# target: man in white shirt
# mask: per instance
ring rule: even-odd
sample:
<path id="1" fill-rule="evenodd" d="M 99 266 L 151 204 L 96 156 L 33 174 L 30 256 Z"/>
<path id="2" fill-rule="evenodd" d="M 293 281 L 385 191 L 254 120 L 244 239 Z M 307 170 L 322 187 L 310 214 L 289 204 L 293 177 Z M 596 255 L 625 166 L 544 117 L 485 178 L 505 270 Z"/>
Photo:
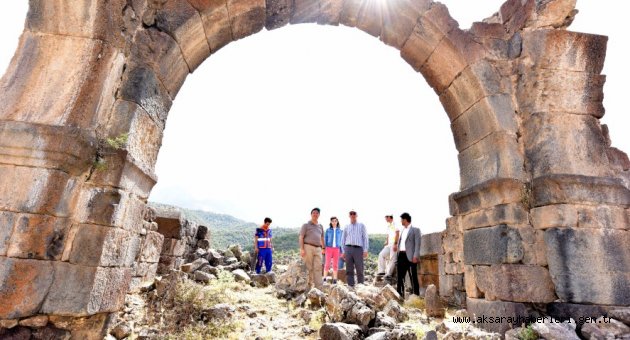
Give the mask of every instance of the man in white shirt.
<path id="1" fill-rule="evenodd" d="M 413 227 L 411 224 L 411 216 L 407 213 L 403 213 L 401 216 L 401 223 L 403 226 L 398 243 L 397 264 L 397 277 L 398 279 L 397 290 L 404 299 L 405 288 L 404 286 L 405 280 L 405 275 L 410 271 L 411 279 L 410 277 L 414 295 L 419 295 L 418 267 L 417 269 L 420 256 L 421 232 L 419 228 Z"/>
<path id="2" fill-rule="evenodd" d="M 389 280 L 392 275 L 397 262 L 396 255 L 396 247 L 399 236 L 399 232 L 394 224 L 393 219 L 393 215 L 386 215 L 385 219 L 387 223 L 387 237 L 386 242 L 382 250 L 379 254 L 378 263 L 378 267 L 377 276 L 385 276 L 385 280 Z"/>

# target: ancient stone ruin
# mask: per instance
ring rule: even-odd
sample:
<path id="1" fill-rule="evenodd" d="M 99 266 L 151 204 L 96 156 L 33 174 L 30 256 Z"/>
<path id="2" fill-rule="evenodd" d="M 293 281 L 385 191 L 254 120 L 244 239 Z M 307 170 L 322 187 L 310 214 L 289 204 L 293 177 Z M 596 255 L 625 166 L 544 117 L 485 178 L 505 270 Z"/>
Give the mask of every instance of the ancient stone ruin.
<path id="1" fill-rule="evenodd" d="M 400 50 L 401 56 L 436 91 L 450 120 L 459 160 L 461 189 L 449 197 L 451 215 L 438 256 L 440 295 L 465 306 L 472 315 L 517 316 L 531 314 L 534 304 L 553 316 L 601 316 L 612 306 L 630 306 L 630 161 L 625 153 L 611 146 L 606 126 L 601 125 L 604 77 L 601 73 L 606 51 L 607 37 L 566 30 L 576 13 L 574 0 L 507 0 L 495 14 L 465 30 L 459 27 L 444 5 L 430 0 L 152 0 L 72 1 L 32 0 L 17 52 L 0 83 L 0 302 L 0 321 L 45 324 L 70 331 L 79 338 L 89 338 L 105 327 L 111 314 L 119 310 L 135 272 L 130 255 L 151 237 L 159 238 L 143 219 L 147 198 L 156 181 L 154 167 L 169 109 L 186 76 L 224 45 L 263 30 L 301 23 L 355 27 Z M 147 254 L 143 266 L 154 267 L 155 253 Z M 510 325 L 487 325 L 488 329 L 503 330 Z"/>

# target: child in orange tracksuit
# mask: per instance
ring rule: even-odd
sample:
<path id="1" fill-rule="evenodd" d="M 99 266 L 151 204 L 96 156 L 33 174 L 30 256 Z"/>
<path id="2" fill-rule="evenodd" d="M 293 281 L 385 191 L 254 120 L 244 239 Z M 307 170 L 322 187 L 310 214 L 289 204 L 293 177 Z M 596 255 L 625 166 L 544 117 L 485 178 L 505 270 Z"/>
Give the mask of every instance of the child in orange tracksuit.
<path id="1" fill-rule="evenodd" d="M 257 255 L 257 260 L 255 268 L 256 273 L 260 274 L 262 268 L 263 262 L 267 273 L 271 272 L 272 264 L 273 260 L 272 259 L 273 248 L 272 241 L 272 232 L 269 227 L 272 222 L 270 218 L 266 217 L 264 220 L 264 224 L 259 228 L 257 228 L 255 233 L 254 240 L 254 249 Z"/>

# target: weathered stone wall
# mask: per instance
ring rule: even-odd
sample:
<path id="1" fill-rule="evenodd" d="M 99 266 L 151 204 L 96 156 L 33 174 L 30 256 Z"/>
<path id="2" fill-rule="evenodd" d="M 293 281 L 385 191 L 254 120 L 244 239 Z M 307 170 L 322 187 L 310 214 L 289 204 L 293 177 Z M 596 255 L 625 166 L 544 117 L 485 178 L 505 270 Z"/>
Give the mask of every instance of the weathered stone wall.
<path id="1" fill-rule="evenodd" d="M 575 0 L 508 0 L 495 15 L 462 31 L 444 5 L 428 0 L 371 1 L 367 0 L 152 0 L 72 1 L 32 0 L 18 50 L 0 84 L 0 302 L 0 319 L 10 322 L 38 315 L 60 316 L 92 318 L 91 329 L 104 328 L 108 314 L 120 309 L 132 277 L 142 277 L 134 266 L 136 247 L 155 235 L 151 229 L 142 234 L 143 214 L 148 196 L 156 180 L 154 169 L 169 108 L 188 74 L 224 45 L 260 31 L 303 22 L 355 27 L 402 51 L 400 56 L 422 75 L 438 95 L 451 122 L 459 162 L 461 191 L 450 196 L 451 217 L 448 221 L 439 268 L 441 294 L 463 304 L 464 290 L 469 311 L 474 314 L 524 314 L 532 303 L 549 305 L 549 313 L 585 313 L 595 306 L 630 305 L 630 230 L 630 161 L 625 153 L 612 147 L 605 127 L 601 125 L 604 77 L 601 73 L 607 37 L 566 31 L 575 13 Z M 65 324 L 66 329 L 77 334 L 84 323 Z"/>
<path id="2" fill-rule="evenodd" d="M 164 243 L 160 253 L 157 269 L 157 274 L 166 274 L 172 269 L 178 269 L 183 264 L 195 260 L 194 251 L 199 248 L 207 250 L 210 246 L 211 239 L 211 235 L 207 227 L 196 223 L 186 218 L 179 209 L 163 208 L 154 207 L 157 215 L 156 220 L 158 227 L 158 231 L 164 238 Z"/>

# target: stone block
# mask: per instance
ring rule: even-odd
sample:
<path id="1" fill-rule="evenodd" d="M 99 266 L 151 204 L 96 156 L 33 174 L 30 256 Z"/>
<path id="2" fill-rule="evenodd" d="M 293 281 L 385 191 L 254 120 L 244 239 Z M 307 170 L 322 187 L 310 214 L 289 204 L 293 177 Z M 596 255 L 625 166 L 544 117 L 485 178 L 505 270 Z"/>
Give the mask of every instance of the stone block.
<path id="1" fill-rule="evenodd" d="M 447 89 L 452 82 L 467 66 L 480 60 L 485 53 L 482 46 L 474 40 L 474 37 L 469 32 L 455 28 L 444 37 L 438 44 L 433 52 L 421 67 L 420 70 L 428 84 L 432 87 L 439 96 Z"/>
<path id="2" fill-rule="evenodd" d="M 266 4 L 265 0 L 227 0 L 227 6 L 230 17 L 232 34 L 234 40 L 240 39 L 260 31 L 265 26 L 266 20 Z"/>
<path id="3" fill-rule="evenodd" d="M 531 214 L 532 225 L 539 229 L 546 229 L 555 227 L 588 228 L 600 228 L 627 229 L 630 224 L 630 218 L 628 210 L 622 207 L 606 205 L 599 205 L 595 206 L 585 205 L 556 204 L 532 209 Z"/>
<path id="4" fill-rule="evenodd" d="M 288 24 L 291 19 L 291 15 L 293 11 L 294 0 L 266 0 L 266 16 L 265 29 L 270 30 L 282 27 Z M 340 5 L 342 0 L 339 0 Z"/>
<path id="5" fill-rule="evenodd" d="M 194 71 L 211 53 L 205 33 L 204 27 L 199 12 L 187 1 L 166 1 L 161 9 L 157 11 L 155 19 L 156 25 L 160 30 L 166 32 L 174 38 L 179 45 L 190 72 Z"/>
<path id="6" fill-rule="evenodd" d="M 291 24 L 306 23 L 313 23 L 317 22 L 320 14 L 320 7 L 319 0 L 293 0 L 293 10 L 290 21 Z"/>
<path id="7" fill-rule="evenodd" d="M 439 295 L 443 297 L 448 297 L 453 296 L 454 292 L 464 290 L 464 274 L 452 275 L 447 274 L 445 275 L 439 275 Z"/>
<path id="8" fill-rule="evenodd" d="M 442 254 L 442 232 L 437 232 L 435 233 L 426 234 L 422 235 L 420 251 L 420 257 L 428 256 L 432 256 Z"/>
<path id="9" fill-rule="evenodd" d="M 55 273 L 51 288 L 41 308 L 41 313 L 71 316 L 86 316 L 99 313 L 118 311 L 123 306 L 127 288 L 131 279 L 131 268 L 116 268 L 90 267 L 61 262 L 53 263 Z"/>
<path id="10" fill-rule="evenodd" d="M 431 2 L 427 0 L 399 0 L 401 1 L 387 2 L 387 11 L 382 11 L 382 27 L 380 36 L 380 40 L 387 44 L 400 50 L 413 31 L 420 16 L 431 8 Z"/>
<path id="11" fill-rule="evenodd" d="M 131 58 L 137 63 L 143 64 L 146 63 L 156 71 L 157 76 L 167 90 L 171 98 L 174 98 L 183 84 L 187 76 L 190 71 L 179 45 L 169 34 L 155 29 L 144 29 L 137 32 L 134 39 L 134 43 L 131 47 Z"/>
<path id="12" fill-rule="evenodd" d="M 466 67 L 461 73 L 440 96 L 440 100 L 451 121 L 453 121 L 475 104 L 485 97 L 492 95 L 503 93 L 509 93 L 509 89 L 505 88 L 501 79 L 501 75 L 495 67 L 489 62 L 485 60 L 481 60 Z"/>
<path id="13" fill-rule="evenodd" d="M 453 193 L 449 198 L 450 208 L 451 215 L 462 215 L 467 213 L 500 205 L 521 202 L 526 195 L 526 186 L 522 181 L 514 179 L 505 179 L 499 178 L 486 181 L 457 193 Z"/>
<path id="14" fill-rule="evenodd" d="M 339 25 L 341 13 L 343 9 L 344 0 L 319 0 L 320 4 L 320 15 L 318 20 L 318 24 L 334 25 L 335 26 Z"/>
<path id="15" fill-rule="evenodd" d="M 109 327 L 112 320 L 112 315 L 108 313 L 102 313 L 85 317 L 50 315 L 49 318 L 50 324 L 59 329 L 70 331 L 72 338 L 90 340 L 100 340 L 104 338 L 107 333 Z"/>
<path id="16" fill-rule="evenodd" d="M 573 32 L 566 30 L 534 30 L 522 32 L 523 46 L 522 55 L 536 68 L 572 71 L 581 72 L 587 72 L 595 74 L 600 74 L 603 68 L 608 37 L 604 36 L 583 33 Z"/>
<path id="17" fill-rule="evenodd" d="M 554 285 L 547 269 L 539 266 L 506 264 L 501 265 L 483 266 L 474 266 L 476 284 L 487 300 L 500 300 L 517 302 L 540 303 L 547 303 L 555 301 L 557 298 L 555 294 Z"/>
<path id="18" fill-rule="evenodd" d="M 135 276 L 140 277 L 142 282 L 143 281 L 152 281 L 155 276 L 157 272 L 158 267 L 158 263 L 146 263 L 142 262 L 144 263 L 138 263 L 138 264 L 135 271 Z"/>
<path id="19" fill-rule="evenodd" d="M 467 310 L 470 317 L 480 322 L 476 326 L 489 331 L 504 334 L 508 329 L 519 327 L 522 325 L 517 320 L 519 319 L 524 320 L 529 314 L 527 307 L 522 303 L 518 303 L 498 301 L 489 301 L 482 299 L 466 298 L 466 304 Z M 489 322 L 491 317 L 496 322 Z M 508 318 L 514 322 L 508 322 Z M 486 317 L 484 321 L 484 316 Z"/>
<path id="20" fill-rule="evenodd" d="M 462 215 L 461 220 L 462 228 L 465 230 L 494 226 L 502 224 L 513 225 L 520 225 L 529 223 L 528 214 L 528 210 L 520 203 L 502 204 L 486 209 L 473 212 L 468 214 Z"/>
<path id="21" fill-rule="evenodd" d="M 523 247 L 521 237 L 517 228 L 512 228 L 505 225 L 498 226 L 471 230 L 464 232 L 464 262 L 468 265 L 484 265 L 507 263 L 517 263 L 523 259 Z"/>
<path id="22" fill-rule="evenodd" d="M 44 168 L 61 170 L 73 176 L 78 176 L 83 174 L 91 167 L 97 146 L 95 134 L 87 130 L 74 127 L 44 125 L 25 122 L 7 121 L 0 121 L 0 163 L 21 166 Z"/>
<path id="23" fill-rule="evenodd" d="M 532 181 L 532 206 L 537 207 L 556 204 L 597 204 L 616 205 L 626 207 L 630 206 L 630 190 L 624 186 L 622 181 L 618 178 L 600 177 L 595 177 L 576 175 L 549 175 L 536 178 Z"/>
<path id="24" fill-rule="evenodd" d="M 576 321 L 578 328 L 582 325 L 585 318 L 599 318 L 597 317 L 608 315 L 608 312 L 619 307 L 613 306 L 609 306 L 585 304 L 578 304 L 562 302 L 554 302 L 546 305 L 546 311 L 548 315 L 561 320 L 567 320 L 571 318 Z"/>
<path id="25" fill-rule="evenodd" d="M 215 52 L 233 40 L 229 15 L 226 0 L 213 0 L 209 1 L 205 0 L 189 0 L 190 4 L 197 9 L 201 17 L 211 54 Z"/>
<path id="26" fill-rule="evenodd" d="M 602 102 L 604 97 L 603 89 L 606 76 L 584 72 L 542 69 L 538 70 L 528 70 L 519 70 L 520 76 L 516 93 L 517 98 L 520 104 L 520 111 L 527 114 L 541 112 L 559 112 L 589 115 L 599 118 L 603 117 L 605 110 Z"/>
<path id="27" fill-rule="evenodd" d="M 161 255 L 176 256 L 180 257 L 183 256 L 187 249 L 187 244 L 185 239 L 181 240 L 170 238 L 165 238 L 164 240 Z"/>
<path id="28" fill-rule="evenodd" d="M 16 55 L 0 82 L 0 86 L 3 90 L 3 99 L 0 103 L 0 116 L 3 120 L 24 121 L 36 121 L 41 124 L 58 125 L 70 125 L 81 128 L 95 128 L 103 116 L 108 114 L 114 99 L 122 71 L 124 59 L 120 51 L 102 41 L 68 36 L 35 34 L 27 30 L 21 36 Z"/>
<path id="29" fill-rule="evenodd" d="M 483 298 L 484 296 L 483 292 L 480 291 L 477 285 L 476 273 L 473 266 L 467 264 L 464 268 L 464 283 L 467 296 L 473 298 Z"/>
<path id="30" fill-rule="evenodd" d="M 575 10 L 577 0 L 558 0 L 542 3 L 536 9 L 536 19 L 533 27 L 544 27 L 563 28 L 569 26 L 573 20 L 577 10 Z"/>
<path id="31" fill-rule="evenodd" d="M 10 257 L 45 260 L 60 260 L 62 255 L 69 231 L 71 223 L 70 219 L 66 218 L 58 218 L 46 215 L 21 214 L 18 218 L 10 238 L 7 256 Z"/>
<path id="32" fill-rule="evenodd" d="M 163 247 L 164 236 L 157 232 L 152 231 L 148 231 L 143 244 L 139 259 L 141 262 L 156 263 L 159 261 L 161 251 Z"/>
<path id="33" fill-rule="evenodd" d="M 162 83 L 153 69 L 148 66 L 142 65 L 131 65 L 124 74 L 118 98 L 135 103 L 142 107 L 155 122 L 162 125 L 164 124 L 169 111 L 172 105 L 172 100 L 167 90 Z"/>
<path id="34" fill-rule="evenodd" d="M 523 136 L 526 158 L 534 178 L 545 175 L 554 174 L 570 174 L 592 176 L 608 176 L 612 174 L 606 152 L 606 143 L 597 119 L 591 116 L 555 113 L 539 113 L 531 116 L 524 123 Z"/>
<path id="35" fill-rule="evenodd" d="M 526 177 L 524 169 L 524 157 L 519 147 L 516 135 L 500 132 L 491 134 L 460 153 L 458 157 L 460 168 L 460 186 L 462 190 L 467 189 L 491 179 L 508 178 L 524 181 Z"/>
<path id="36" fill-rule="evenodd" d="M 121 148 L 116 150 L 109 149 L 101 153 L 99 160 L 101 167 L 94 167 L 87 181 L 91 186 L 98 187 L 114 187 L 122 189 L 139 197 L 143 200 L 147 199 L 151 190 L 158 180 L 153 171 L 153 164 L 140 164 L 138 159 L 136 159 L 126 150 Z M 132 148 L 138 145 L 135 140 L 133 145 L 129 144 L 123 148 Z M 142 135 L 136 134 L 134 139 L 142 138 Z M 139 229 L 138 226 L 132 229 Z"/>
<path id="37" fill-rule="evenodd" d="M 340 23 L 346 26 L 351 27 L 356 27 L 357 22 L 358 20 L 362 5 L 366 1 L 362 0 L 344 0 L 343 4 L 343 8 L 340 17 Z"/>
<path id="38" fill-rule="evenodd" d="M 446 6 L 440 3 L 433 3 L 427 11 L 419 17 L 417 22 L 411 34 L 402 47 L 401 52 L 401 57 L 411 65 L 416 71 L 420 71 L 440 42 L 445 36 L 458 26 L 457 22 L 451 17 Z"/>
<path id="39" fill-rule="evenodd" d="M 130 266 L 133 262 L 135 258 L 135 252 L 129 248 L 135 248 L 137 255 L 137 248 L 138 240 L 132 240 L 136 237 L 124 229 L 94 225 L 82 224 L 78 226 L 73 240 L 73 244 L 68 259 L 70 263 L 88 266 Z"/>
<path id="40" fill-rule="evenodd" d="M 107 1 L 89 0 L 71 4 L 63 2 L 47 0 L 36 0 L 30 2 L 26 22 L 26 28 L 31 31 L 54 35 L 79 37 L 102 40 L 118 46 L 123 45 L 122 35 L 111 28 L 124 26 L 122 15 L 110 15 L 114 13 L 122 13 L 126 4 L 124 0 Z"/>
<path id="41" fill-rule="evenodd" d="M 494 132 L 506 132 L 515 135 L 518 131 L 518 125 L 516 121 L 515 113 L 510 95 L 493 95 L 482 99 L 453 121 L 451 125 L 451 129 L 453 133 L 455 144 L 458 151 L 462 151 Z"/>
<path id="42" fill-rule="evenodd" d="M 23 167 L 0 165 L 0 210 L 19 211 L 27 213 L 50 215 L 60 217 L 68 217 L 77 198 L 77 189 L 80 181 L 64 172 L 50 169 Z"/>
<path id="43" fill-rule="evenodd" d="M 166 238 L 183 239 L 186 235 L 185 221 L 181 213 L 175 213 L 169 216 L 163 216 L 158 214 L 156 221 L 158 224 L 158 232 Z"/>
<path id="44" fill-rule="evenodd" d="M 0 211 L 0 256 L 6 256 L 11 236 L 15 223 L 18 218 L 18 214 L 12 212 L 4 211 Z"/>
<path id="45" fill-rule="evenodd" d="M 48 293 L 53 279 L 53 268 L 51 262 L 26 259 L 20 259 L 0 257 L 0 299 L 3 303 L 0 304 L 0 319 L 10 319 L 26 317 L 37 314 L 42 302 Z"/>
<path id="46" fill-rule="evenodd" d="M 630 230 L 596 229 L 550 228 L 545 231 L 546 250 L 551 277 L 556 287 L 556 292 L 560 299 L 566 302 L 611 305 L 630 305 L 630 291 L 627 286 L 630 281 L 630 252 L 628 246 L 630 242 Z"/>

